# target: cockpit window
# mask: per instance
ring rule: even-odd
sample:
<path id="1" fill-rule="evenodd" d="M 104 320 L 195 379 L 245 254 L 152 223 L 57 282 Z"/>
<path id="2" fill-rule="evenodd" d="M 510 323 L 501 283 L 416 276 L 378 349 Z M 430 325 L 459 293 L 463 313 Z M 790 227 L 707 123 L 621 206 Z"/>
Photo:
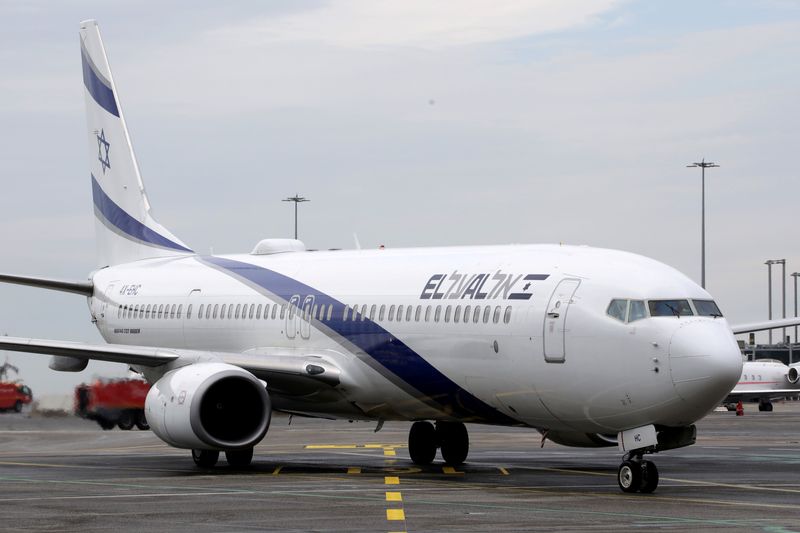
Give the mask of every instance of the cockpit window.
<path id="1" fill-rule="evenodd" d="M 608 315 L 623 322 L 627 321 L 626 320 L 627 308 L 628 301 L 623 299 L 613 299 L 609 305 L 607 312 Z"/>
<path id="2" fill-rule="evenodd" d="M 689 304 L 688 300 L 652 300 L 648 302 L 651 316 L 691 316 L 694 314 Z"/>
<path id="3" fill-rule="evenodd" d="M 643 300 L 631 300 L 629 310 L 628 322 L 633 322 L 637 320 L 643 319 L 647 317 L 646 307 Z"/>
<path id="4" fill-rule="evenodd" d="M 723 316 L 721 312 L 716 304 L 713 300 L 693 300 L 694 306 L 697 311 L 698 315 L 703 316 L 708 316 L 716 318 Z"/>

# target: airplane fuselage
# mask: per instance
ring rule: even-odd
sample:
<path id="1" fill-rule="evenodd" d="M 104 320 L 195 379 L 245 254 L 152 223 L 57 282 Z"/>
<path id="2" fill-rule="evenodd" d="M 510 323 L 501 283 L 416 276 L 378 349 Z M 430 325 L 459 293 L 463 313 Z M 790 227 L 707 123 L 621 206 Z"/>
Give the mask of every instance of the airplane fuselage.
<path id="1" fill-rule="evenodd" d="M 93 275 L 96 294 L 89 302 L 99 330 L 109 343 L 248 353 L 313 354 L 344 369 L 339 401 L 271 391 L 276 409 L 332 417 L 393 420 L 454 419 L 504 425 L 524 425 L 553 430 L 608 433 L 648 424 L 683 427 L 702 417 L 723 398 L 739 373 L 741 362 L 726 320 L 705 316 L 652 316 L 628 323 L 612 318 L 607 311 L 612 299 L 711 299 L 707 293 L 683 275 L 661 263 L 629 253 L 583 247 L 549 245 L 355 251 L 302 252 L 216 257 L 194 256 L 145 260 L 101 269 Z"/>

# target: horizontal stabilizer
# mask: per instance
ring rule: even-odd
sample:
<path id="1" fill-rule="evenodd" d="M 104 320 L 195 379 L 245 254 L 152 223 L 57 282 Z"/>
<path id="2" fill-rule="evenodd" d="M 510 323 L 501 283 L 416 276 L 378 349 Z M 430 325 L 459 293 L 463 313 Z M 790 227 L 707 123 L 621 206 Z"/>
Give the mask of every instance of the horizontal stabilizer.
<path id="1" fill-rule="evenodd" d="M 89 297 L 93 296 L 93 285 L 91 281 L 70 281 L 47 278 L 13 275 L 0 273 L 0 282 L 4 282 L 48 289 L 79 294 Z"/>

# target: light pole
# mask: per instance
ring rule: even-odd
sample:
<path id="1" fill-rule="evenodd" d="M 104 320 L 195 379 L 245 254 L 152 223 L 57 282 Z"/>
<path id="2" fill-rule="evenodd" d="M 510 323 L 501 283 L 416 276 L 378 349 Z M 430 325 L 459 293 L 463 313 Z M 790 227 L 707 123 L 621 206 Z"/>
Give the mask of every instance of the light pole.
<path id="1" fill-rule="evenodd" d="M 302 202 L 307 202 L 311 200 L 300 196 L 297 193 L 295 196 L 284 199 L 281 201 L 288 202 L 294 202 L 294 239 L 296 240 L 298 237 L 298 204 Z"/>
<path id="2" fill-rule="evenodd" d="M 786 259 L 775 260 L 775 264 L 781 264 L 782 266 L 782 318 L 786 319 Z M 784 343 L 786 340 L 786 329 L 785 326 L 782 330 L 782 336 L 781 343 Z"/>
<path id="3" fill-rule="evenodd" d="M 701 162 L 697 162 L 687 165 L 687 168 L 691 168 L 700 167 L 702 180 L 701 193 L 701 287 L 705 289 L 705 176 L 705 168 L 718 167 L 720 166 L 712 162 L 705 162 L 704 157 Z"/>
<path id="4" fill-rule="evenodd" d="M 800 272 L 795 272 L 790 275 L 794 278 L 794 317 L 796 318 L 798 315 L 798 300 L 797 281 L 797 277 L 800 276 Z M 795 330 L 795 343 L 799 342 L 798 341 L 798 327 L 796 324 L 794 328 Z"/>
<path id="5" fill-rule="evenodd" d="M 772 321 L 772 278 L 771 269 L 773 263 L 774 265 L 774 260 L 767 260 L 764 264 L 768 266 L 768 320 Z M 769 344 L 772 345 L 772 329 L 769 329 L 768 332 Z"/>

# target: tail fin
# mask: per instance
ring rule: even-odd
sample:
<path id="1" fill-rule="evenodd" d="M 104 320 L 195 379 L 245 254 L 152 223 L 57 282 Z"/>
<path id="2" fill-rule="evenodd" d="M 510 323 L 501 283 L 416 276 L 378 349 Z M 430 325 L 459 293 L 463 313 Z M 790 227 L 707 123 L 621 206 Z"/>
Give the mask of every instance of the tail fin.
<path id="1" fill-rule="evenodd" d="M 106 266 L 148 258 L 170 256 L 193 253 L 185 244 L 151 216 L 150 207 L 129 136 L 97 23 L 93 19 L 81 23 L 80 35 L 84 86 L 85 90 L 92 189 L 96 222 L 98 266 Z"/>

